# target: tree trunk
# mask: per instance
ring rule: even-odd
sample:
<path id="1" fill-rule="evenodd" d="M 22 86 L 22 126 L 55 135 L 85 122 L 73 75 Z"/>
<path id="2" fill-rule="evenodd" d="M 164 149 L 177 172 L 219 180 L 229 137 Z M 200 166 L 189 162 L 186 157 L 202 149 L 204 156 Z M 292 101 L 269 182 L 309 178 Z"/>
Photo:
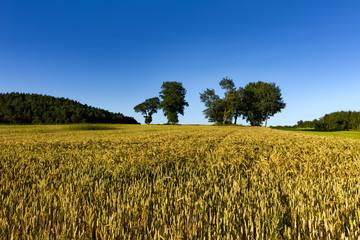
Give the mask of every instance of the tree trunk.
<path id="1" fill-rule="evenodd" d="M 224 110 L 223 121 L 223 125 L 224 127 L 226 122 L 227 116 L 226 109 Z"/>
<path id="2" fill-rule="evenodd" d="M 223 122 L 223 126 L 225 126 L 227 118 L 228 117 L 230 112 L 231 112 L 231 110 L 227 110 L 225 109 L 224 113 Z"/>
<path id="3" fill-rule="evenodd" d="M 237 122 L 237 119 L 238 115 L 237 111 L 235 111 L 234 119 L 234 123 L 236 126 Z"/>
<path id="4" fill-rule="evenodd" d="M 265 127 L 267 127 L 267 122 L 269 113 L 267 113 L 266 116 L 265 123 Z"/>

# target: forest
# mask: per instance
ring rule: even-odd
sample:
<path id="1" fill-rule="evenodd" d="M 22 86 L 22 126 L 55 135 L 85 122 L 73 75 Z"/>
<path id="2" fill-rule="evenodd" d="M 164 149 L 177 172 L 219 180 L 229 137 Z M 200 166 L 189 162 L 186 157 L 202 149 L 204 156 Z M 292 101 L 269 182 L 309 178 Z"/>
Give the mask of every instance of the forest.
<path id="1" fill-rule="evenodd" d="M 76 101 L 64 98 L 58 98 L 50 96 L 37 94 L 30 94 L 14 92 L 10 93 L 0 94 L 0 123 L 7 124 L 59 124 L 82 123 L 115 123 L 138 124 L 138 122 L 132 117 L 125 116 L 120 113 L 116 113 L 82 104 Z"/>
<path id="2" fill-rule="evenodd" d="M 328 114 L 327 114 L 320 118 L 312 121 L 301 121 L 303 120 L 298 121 L 296 126 L 294 127 L 301 128 L 314 128 L 318 130 L 340 130 L 344 131 L 349 130 L 360 130 L 360 112 L 352 111 L 337 111 L 339 112 L 335 112 Z"/>

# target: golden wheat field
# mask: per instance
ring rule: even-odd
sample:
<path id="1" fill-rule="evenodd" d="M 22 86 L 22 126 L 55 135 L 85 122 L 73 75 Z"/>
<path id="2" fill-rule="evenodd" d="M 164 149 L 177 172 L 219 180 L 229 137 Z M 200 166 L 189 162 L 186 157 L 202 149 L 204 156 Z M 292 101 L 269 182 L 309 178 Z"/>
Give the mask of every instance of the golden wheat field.
<path id="1" fill-rule="evenodd" d="M 360 140 L 315 136 L 256 127 L 175 126 L 99 125 L 61 125 L 55 126 L 0 126 L 0 239 L 360 239 Z"/>

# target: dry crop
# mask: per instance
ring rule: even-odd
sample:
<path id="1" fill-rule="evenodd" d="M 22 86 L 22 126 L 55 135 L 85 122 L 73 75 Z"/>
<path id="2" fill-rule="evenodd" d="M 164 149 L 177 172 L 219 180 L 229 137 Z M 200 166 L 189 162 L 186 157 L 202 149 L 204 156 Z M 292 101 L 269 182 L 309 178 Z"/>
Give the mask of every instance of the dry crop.
<path id="1" fill-rule="evenodd" d="M 360 140 L 315 136 L 263 128 L 198 126 L 140 126 L 112 125 L 108 127 L 28 126 L 0 126 L 0 239 L 213 239 L 359 239 L 360 233 Z"/>

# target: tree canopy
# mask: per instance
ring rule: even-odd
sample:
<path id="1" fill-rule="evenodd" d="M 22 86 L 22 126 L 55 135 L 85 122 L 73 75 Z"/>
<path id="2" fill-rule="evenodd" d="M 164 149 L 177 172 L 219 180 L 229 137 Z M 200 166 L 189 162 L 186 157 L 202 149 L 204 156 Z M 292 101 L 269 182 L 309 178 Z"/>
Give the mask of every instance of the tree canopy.
<path id="1" fill-rule="evenodd" d="M 185 89 L 182 85 L 182 83 L 173 81 L 162 82 L 164 83 L 161 85 L 160 97 L 162 100 L 160 103 L 159 108 L 163 109 L 164 114 L 167 118 L 169 124 L 173 124 L 178 123 L 178 114 L 184 115 L 184 110 L 185 106 L 189 106 L 188 102 L 185 101 L 186 90 Z"/>
<path id="2" fill-rule="evenodd" d="M 154 97 L 152 98 L 146 99 L 145 101 L 139 104 L 134 107 L 135 112 L 138 112 L 142 113 L 145 119 L 145 123 L 149 125 L 152 121 L 152 115 L 157 112 L 160 103 L 160 99 L 158 97 Z"/>
<path id="3" fill-rule="evenodd" d="M 244 88 L 240 87 L 236 90 L 233 80 L 226 77 L 221 80 L 219 84 L 221 88 L 225 90 L 225 94 L 224 98 L 220 98 L 213 89 L 207 89 L 202 93 L 200 93 L 200 100 L 204 103 L 206 108 L 203 112 L 206 118 L 211 122 L 221 123 L 224 125 L 227 123 L 231 123 L 233 118 L 236 125 L 237 119 L 240 115 L 253 126 L 260 126 L 265 120 L 265 126 L 269 118 L 286 106 L 282 99 L 280 88 L 273 83 L 265 83 L 260 81 L 255 83 L 250 83 Z"/>
<path id="4" fill-rule="evenodd" d="M 200 100 L 204 103 L 206 108 L 203 112 L 206 118 L 211 122 L 219 123 L 223 121 L 223 114 L 224 110 L 223 105 L 223 101 L 219 96 L 215 94 L 215 90 L 213 89 L 208 89 L 208 88 L 202 93 L 200 93 Z"/>
<path id="5" fill-rule="evenodd" d="M 220 98 L 219 96 L 215 94 L 215 89 L 207 89 L 202 93 L 200 93 L 200 100 L 204 103 L 206 108 L 203 112 L 206 118 L 208 118 L 209 122 L 214 122 L 218 124 L 224 124 L 231 123 L 232 118 L 235 117 L 235 123 L 238 116 L 242 106 L 241 103 L 242 89 L 236 90 L 235 85 L 232 79 L 225 77 L 219 83 L 220 87 L 225 90 L 225 94 L 224 98 Z"/>
<path id="6" fill-rule="evenodd" d="M 71 100 L 64 98 L 57 98 L 49 96 L 36 94 L 14 93 L 8 93 L 4 94 L 0 94 L 0 123 L 13 124 L 50 124 L 73 123 L 119 123 L 136 124 L 138 123 L 134 118 L 125 116 L 120 113 L 114 113 L 101 109 L 85 105 L 73 100 Z"/>
<path id="7" fill-rule="evenodd" d="M 247 120 L 253 126 L 261 126 L 265 120 L 265 127 L 266 127 L 268 119 L 275 114 L 281 111 L 286 105 L 283 101 L 280 88 L 273 83 L 267 83 L 260 81 L 256 82 L 252 82 L 246 85 L 243 93 L 244 111 L 242 112 L 243 118 Z"/>

